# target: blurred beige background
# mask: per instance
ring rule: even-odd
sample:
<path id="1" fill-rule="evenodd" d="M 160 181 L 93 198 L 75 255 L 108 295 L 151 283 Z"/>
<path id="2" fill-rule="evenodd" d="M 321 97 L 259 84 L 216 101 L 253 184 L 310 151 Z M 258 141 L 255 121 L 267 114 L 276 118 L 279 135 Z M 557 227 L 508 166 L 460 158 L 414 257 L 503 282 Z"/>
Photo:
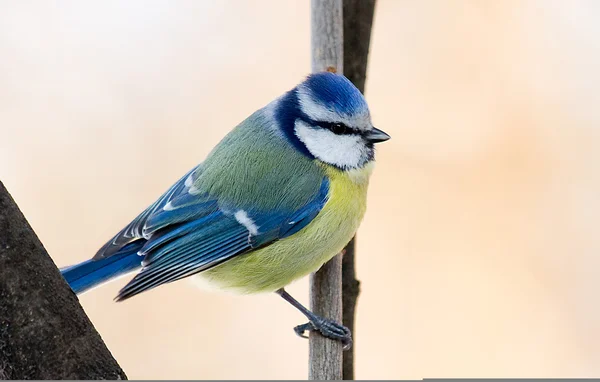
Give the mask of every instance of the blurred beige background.
<path id="1" fill-rule="evenodd" d="M 600 241 L 598 233 L 600 206 L 600 1 L 418 1 L 378 0 L 366 92 L 375 123 L 394 137 L 380 148 L 369 196 L 369 210 L 359 233 L 358 274 L 362 282 L 356 330 L 357 378 L 490 377 L 600 377 Z M 5 183 L 58 265 L 63 266 L 89 258 L 106 240 L 207 154 L 225 133 L 245 117 L 297 83 L 309 72 L 309 1 L 110 1 L 3 1 L 0 5 L 0 179 Z M 126 279 L 81 296 L 81 303 L 130 379 L 306 378 L 308 343 L 295 337 L 291 327 L 304 321 L 302 316 L 274 295 L 243 297 L 200 291 L 186 281 L 170 284 L 120 304 L 111 301 Z M 307 283 L 305 279 L 289 288 L 300 299 L 307 302 Z"/>

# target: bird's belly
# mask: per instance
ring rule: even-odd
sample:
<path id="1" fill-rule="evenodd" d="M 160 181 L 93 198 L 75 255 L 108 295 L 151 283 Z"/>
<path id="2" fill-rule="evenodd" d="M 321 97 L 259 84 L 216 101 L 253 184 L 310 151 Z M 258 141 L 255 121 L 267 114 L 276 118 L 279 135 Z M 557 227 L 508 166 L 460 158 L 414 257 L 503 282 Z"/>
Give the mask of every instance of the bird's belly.
<path id="1" fill-rule="evenodd" d="M 234 258 L 216 267 L 196 275 L 203 283 L 207 282 L 218 288 L 243 293 L 271 292 L 283 287 L 293 281 L 319 269 L 322 265 L 342 250 L 354 235 L 365 213 L 368 176 L 361 182 L 344 174 L 330 174 L 330 191 L 329 200 L 313 221 L 297 233 L 276 242 L 266 247 Z"/>

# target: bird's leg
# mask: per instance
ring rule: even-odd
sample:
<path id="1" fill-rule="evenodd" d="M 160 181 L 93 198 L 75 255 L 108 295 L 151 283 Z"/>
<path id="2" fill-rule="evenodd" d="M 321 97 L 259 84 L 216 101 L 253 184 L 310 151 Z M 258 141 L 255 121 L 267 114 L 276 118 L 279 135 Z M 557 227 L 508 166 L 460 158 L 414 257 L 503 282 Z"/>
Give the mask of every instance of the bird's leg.
<path id="1" fill-rule="evenodd" d="M 334 321 L 319 316 L 313 313 L 290 295 L 282 288 L 275 292 L 301 312 L 309 319 L 308 323 L 296 326 L 294 330 L 296 334 L 304 338 L 308 338 L 304 333 L 307 331 L 317 331 L 325 337 L 336 340 L 341 341 L 344 347 L 344 351 L 350 349 L 352 345 L 352 336 L 350 330 L 344 326 Z"/>

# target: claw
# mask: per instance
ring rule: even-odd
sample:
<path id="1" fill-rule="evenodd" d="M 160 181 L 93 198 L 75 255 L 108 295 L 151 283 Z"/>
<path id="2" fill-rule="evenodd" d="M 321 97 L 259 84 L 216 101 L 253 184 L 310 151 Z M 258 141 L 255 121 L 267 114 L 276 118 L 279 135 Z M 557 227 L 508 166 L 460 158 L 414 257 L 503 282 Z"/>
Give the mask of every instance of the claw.
<path id="1" fill-rule="evenodd" d="M 351 338 L 346 341 L 347 342 L 342 341 L 343 346 L 342 350 L 345 351 L 347 351 L 351 349 L 353 344 L 353 342 Z"/>
<path id="2" fill-rule="evenodd" d="M 350 330 L 344 326 L 336 322 L 316 315 L 306 308 L 285 291 L 282 287 L 275 292 L 305 315 L 309 319 L 308 323 L 296 326 L 294 330 L 297 335 L 303 338 L 309 338 L 305 334 L 306 331 L 317 331 L 325 337 L 342 342 L 344 351 L 350 349 L 352 345 L 352 336 Z"/>
<path id="3" fill-rule="evenodd" d="M 314 325 L 310 322 L 304 324 L 294 327 L 294 329 L 295 333 L 299 336 L 306 339 L 310 338 L 308 336 L 304 334 L 306 330 L 307 331 L 315 330 Z"/>
<path id="4" fill-rule="evenodd" d="M 331 320 L 324 319 L 319 317 L 319 319 L 297 326 L 293 329 L 297 335 L 303 338 L 309 338 L 304 333 L 307 331 L 317 331 L 326 338 L 341 341 L 343 345 L 343 350 L 349 350 L 352 346 L 353 343 L 351 333 L 348 328 Z"/>

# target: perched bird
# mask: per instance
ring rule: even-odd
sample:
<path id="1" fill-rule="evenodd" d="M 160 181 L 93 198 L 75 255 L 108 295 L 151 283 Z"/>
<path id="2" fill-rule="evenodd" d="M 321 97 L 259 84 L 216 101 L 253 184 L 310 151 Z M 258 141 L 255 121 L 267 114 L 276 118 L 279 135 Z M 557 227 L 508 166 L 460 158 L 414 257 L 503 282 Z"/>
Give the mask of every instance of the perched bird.
<path id="1" fill-rule="evenodd" d="M 62 274 L 77 294 L 120 276 L 141 269 L 117 295 L 116 300 L 121 301 L 158 286 L 190 276 L 200 277 L 221 288 L 245 293 L 276 292 L 305 315 L 309 322 L 294 329 L 301 337 L 306 330 L 317 330 L 324 336 L 342 341 L 347 348 L 351 343 L 351 333 L 343 325 L 315 315 L 286 292 L 283 288 L 293 281 L 315 271 L 343 249 L 356 232 L 365 212 L 368 181 L 374 165 L 374 144 L 391 138 L 385 133 L 373 127 L 367 103 L 358 89 L 342 75 L 324 72 L 311 75 L 290 91 L 254 113 L 235 128 L 217 145 L 203 162 L 186 174 L 158 199 L 104 245 L 91 260 L 61 270 Z"/>

